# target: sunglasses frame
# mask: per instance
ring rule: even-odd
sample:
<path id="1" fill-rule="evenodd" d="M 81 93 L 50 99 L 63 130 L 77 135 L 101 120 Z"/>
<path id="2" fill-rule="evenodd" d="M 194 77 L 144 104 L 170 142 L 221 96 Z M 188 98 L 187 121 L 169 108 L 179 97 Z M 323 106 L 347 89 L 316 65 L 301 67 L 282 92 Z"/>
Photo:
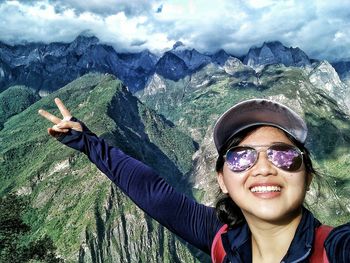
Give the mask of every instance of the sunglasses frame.
<path id="1" fill-rule="evenodd" d="M 237 148 L 245 148 L 254 150 L 257 154 L 257 157 L 252 165 L 245 169 L 241 171 L 235 171 L 230 168 L 231 171 L 235 173 L 241 173 L 247 171 L 253 167 L 257 162 L 259 158 L 259 153 L 261 152 L 265 152 L 267 156 L 267 150 L 274 146 L 286 146 L 291 148 L 300 154 L 301 158 L 301 163 L 299 168 L 298 166 L 298 169 L 290 171 L 277 166 L 267 157 L 266 158 L 273 166 L 284 171 L 289 172 L 294 172 L 300 169 L 300 168 L 304 162 L 304 157 L 305 153 L 299 149 L 299 148 L 294 145 L 289 144 L 285 143 L 272 143 L 274 144 L 264 145 L 237 145 L 229 148 L 226 152 L 224 156 L 225 162 L 228 163 L 226 157 L 229 152 L 230 151 Z M 264 150 L 259 150 L 255 148 L 267 148 Z"/>

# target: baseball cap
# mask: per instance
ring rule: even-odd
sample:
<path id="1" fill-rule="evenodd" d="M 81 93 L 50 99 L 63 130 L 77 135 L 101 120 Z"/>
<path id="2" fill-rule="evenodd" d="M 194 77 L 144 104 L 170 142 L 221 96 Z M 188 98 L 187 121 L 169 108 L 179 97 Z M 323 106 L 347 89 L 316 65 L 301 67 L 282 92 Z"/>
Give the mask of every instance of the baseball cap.
<path id="1" fill-rule="evenodd" d="M 279 128 L 289 134 L 299 142 L 304 143 L 306 139 L 308 130 L 305 122 L 298 114 L 288 107 L 275 101 L 264 99 L 251 99 L 240 102 L 229 109 L 219 117 L 214 127 L 214 141 L 217 151 L 220 153 L 225 144 L 235 135 L 246 128 L 259 125 L 267 125 Z"/>

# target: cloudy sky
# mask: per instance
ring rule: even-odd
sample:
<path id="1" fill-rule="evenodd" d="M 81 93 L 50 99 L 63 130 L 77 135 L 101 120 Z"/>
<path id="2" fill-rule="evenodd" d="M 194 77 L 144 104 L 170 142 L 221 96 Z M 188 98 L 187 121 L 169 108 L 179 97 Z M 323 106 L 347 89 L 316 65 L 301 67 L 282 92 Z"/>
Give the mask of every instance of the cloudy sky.
<path id="1" fill-rule="evenodd" d="M 61 0 L 33 0 L 11 1 L 0 0 L 0 41 L 10 44 L 29 42 L 71 42 L 79 34 L 95 35 L 104 43 L 110 44 L 118 51 L 123 52 L 127 51 L 134 52 L 147 49 L 157 53 L 170 49 L 177 40 L 182 41 L 185 45 L 203 52 L 214 52 L 222 48 L 231 54 L 238 55 L 246 54 L 251 46 L 261 46 L 264 41 L 280 40 L 286 46 L 299 47 L 307 53 L 312 58 L 333 60 L 350 59 L 350 0 L 214 0 L 162 0 Z"/>

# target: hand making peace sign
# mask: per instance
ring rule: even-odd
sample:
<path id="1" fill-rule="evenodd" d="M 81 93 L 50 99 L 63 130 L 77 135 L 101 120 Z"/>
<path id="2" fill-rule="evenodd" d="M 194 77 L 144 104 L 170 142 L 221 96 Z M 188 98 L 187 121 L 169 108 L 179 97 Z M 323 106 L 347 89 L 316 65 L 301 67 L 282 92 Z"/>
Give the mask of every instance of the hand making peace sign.
<path id="1" fill-rule="evenodd" d="M 71 129 L 78 131 L 82 131 L 82 127 L 80 123 L 79 122 L 75 122 L 70 120 L 72 116 L 65 106 L 59 98 L 55 98 L 55 102 L 63 117 L 63 119 L 61 119 L 57 117 L 42 109 L 39 110 L 38 113 L 50 121 L 54 124 L 52 127 L 47 129 L 49 134 L 54 137 L 58 137 L 64 133 L 66 133 Z"/>

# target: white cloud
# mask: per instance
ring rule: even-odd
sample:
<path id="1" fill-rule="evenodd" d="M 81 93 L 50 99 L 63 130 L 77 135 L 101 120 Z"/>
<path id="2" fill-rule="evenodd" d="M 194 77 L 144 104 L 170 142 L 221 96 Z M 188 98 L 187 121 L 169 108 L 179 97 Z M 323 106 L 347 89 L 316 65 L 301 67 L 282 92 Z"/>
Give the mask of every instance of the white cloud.
<path id="1" fill-rule="evenodd" d="M 272 5 L 276 3 L 278 1 L 274 0 L 249 0 L 247 1 L 250 7 L 256 9 L 267 7 Z"/>
<path id="2" fill-rule="evenodd" d="M 45 42 L 62 41 L 66 42 L 71 41 L 81 32 L 88 31 L 97 36 L 101 41 L 112 45 L 119 51 L 138 51 L 147 48 L 154 52 L 170 49 L 175 41 L 180 40 L 189 46 L 204 52 L 211 52 L 223 48 L 229 52 L 239 55 L 245 54 L 252 45 L 261 45 L 264 41 L 279 40 L 287 46 L 299 47 L 312 57 L 322 59 L 326 58 L 331 60 L 343 57 L 350 57 L 350 36 L 349 32 L 350 24 L 350 2 L 346 0 L 334 0 L 330 1 L 314 0 L 305 1 L 291 0 L 219 0 L 215 1 L 207 0 L 170 0 L 166 1 L 154 0 L 150 1 L 142 0 L 108 0 L 104 1 L 92 0 L 88 1 L 72 0 L 40 0 L 36 1 L 0 1 L 0 40 L 9 43 L 18 43 L 22 41 L 41 41 Z"/>

